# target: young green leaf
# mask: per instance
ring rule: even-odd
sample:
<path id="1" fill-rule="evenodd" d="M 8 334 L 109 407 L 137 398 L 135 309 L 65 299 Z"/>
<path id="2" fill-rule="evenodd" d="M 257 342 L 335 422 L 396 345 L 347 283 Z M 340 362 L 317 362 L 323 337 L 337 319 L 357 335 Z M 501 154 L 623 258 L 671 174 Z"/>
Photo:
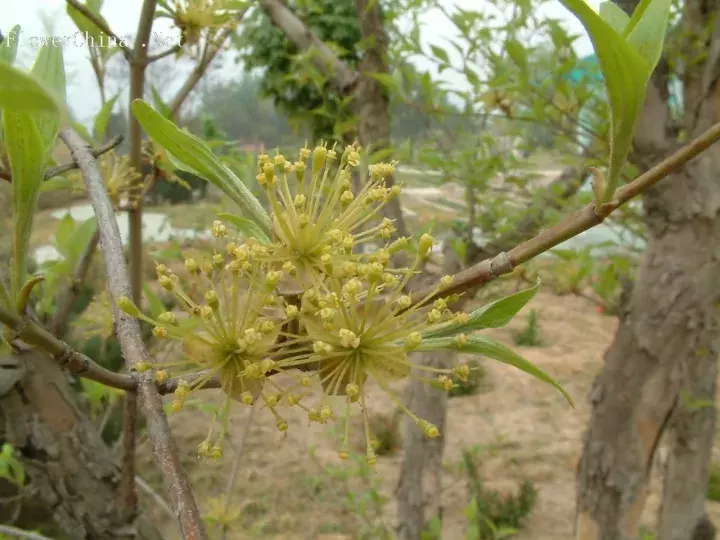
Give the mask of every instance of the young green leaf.
<path id="1" fill-rule="evenodd" d="M 374 72 L 367 72 L 364 74 L 371 77 L 379 82 L 385 87 L 389 89 L 397 92 L 402 94 L 402 90 L 400 84 L 397 78 L 392 75 L 388 73 Z"/>
<path id="2" fill-rule="evenodd" d="M 537 293 L 540 284 L 539 279 L 535 286 L 490 303 L 472 312 L 467 323 L 460 325 L 451 321 L 424 335 L 423 337 L 435 338 L 455 335 L 461 333 L 468 333 L 487 328 L 497 328 L 502 327 L 509 323 L 512 319 Z"/>
<path id="3" fill-rule="evenodd" d="M 243 217 L 228 213 L 219 213 L 218 216 L 222 221 L 225 221 L 231 224 L 235 227 L 247 238 L 254 237 L 262 243 L 269 244 L 270 240 L 265 232 L 253 222 Z"/>
<path id="4" fill-rule="evenodd" d="M 41 47 L 31 70 L 31 75 L 46 84 L 47 86 L 60 101 L 61 104 L 65 102 L 66 96 L 66 81 L 62 48 L 48 45 Z M 50 150 L 54 145 L 57 135 L 60 122 L 60 110 L 52 111 L 39 111 L 34 114 L 36 123 L 45 143 L 46 150 Z"/>
<path id="5" fill-rule="evenodd" d="M 611 109 L 611 123 L 610 160 L 606 191 L 602 203 L 609 202 L 614 195 L 624 164 L 630 151 L 636 124 L 644 101 L 645 91 L 652 69 L 640 53 L 606 22 L 583 0 L 561 0 L 562 4 L 577 17 L 586 29 L 593 44 L 605 82 Z"/>
<path id="6" fill-rule="evenodd" d="M 153 100 L 153 104 L 156 109 L 167 119 L 172 120 L 173 113 L 171 109 L 164 101 L 154 85 L 150 87 Z"/>
<path id="7" fill-rule="evenodd" d="M 430 47 L 433 54 L 437 59 L 446 64 L 450 64 L 450 60 L 447 52 L 444 48 L 431 44 Z"/>
<path id="8" fill-rule="evenodd" d="M 73 265 L 78 261 L 85 250 L 97 228 L 97 220 L 94 215 L 86 220 L 73 230 L 68 239 L 68 251 L 72 259 Z"/>
<path id="9" fill-rule="evenodd" d="M 661 55 L 669 19 L 669 12 L 672 0 L 646 0 L 635 10 L 638 11 L 641 7 L 645 8 L 642 15 L 627 36 L 627 40 L 639 53 L 647 63 L 651 72 L 655 69 Z"/>
<path id="10" fill-rule="evenodd" d="M 505 48 L 511 60 L 524 72 L 527 70 L 527 54 L 523 45 L 517 39 L 508 39 L 505 44 Z"/>
<path id="11" fill-rule="evenodd" d="M 10 65 L 14 64 L 16 59 L 21 30 L 20 25 L 16 25 L 5 35 L 5 39 L 0 46 L 0 61 L 5 62 Z"/>
<path id="12" fill-rule="evenodd" d="M 93 127 L 93 137 L 97 142 L 101 142 L 104 138 L 108 123 L 114 106 L 119 96 L 119 93 L 107 101 L 101 108 L 94 120 Z"/>
<path id="13" fill-rule="evenodd" d="M 10 108 L 17 112 L 22 111 L 39 110 L 60 111 L 60 101 L 44 83 L 5 62 L 0 62 L 0 100 L 0 108 Z"/>
<path id="14" fill-rule="evenodd" d="M 105 33 L 100 30 L 94 23 L 83 14 L 69 4 L 66 5 L 66 11 L 77 27 L 80 32 L 85 33 L 96 42 L 100 42 L 101 38 L 107 42 L 108 38 Z M 97 18 L 107 24 L 107 22 L 99 12 L 100 10 L 101 2 L 89 1 L 85 4 L 90 11 L 94 13 Z"/>
<path id="15" fill-rule="evenodd" d="M 148 306 L 151 316 L 156 319 L 163 313 L 167 311 L 166 307 L 160 298 L 152 289 L 147 283 L 143 283 L 143 288 L 146 298 L 148 302 Z"/>
<path id="16" fill-rule="evenodd" d="M 269 232 L 271 228 L 270 218 L 259 202 L 241 180 L 215 156 L 204 141 L 186 131 L 180 129 L 172 122 L 164 117 L 142 100 L 135 100 L 132 107 L 136 117 L 149 136 L 157 143 L 166 149 L 174 158 L 185 166 L 189 172 L 193 172 L 211 182 L 219 188 L 246 213 L 249 219 L 262 229 Z"/>
<path id="17" fill-rule="evenodd" d="M 476 335 L 469 337 L 465 345 L 458 344 L 454 338 L 425 339 L 418 350 L 454 349 L 461 352 L 482 355 L 515 367 L 534 377 L 555 387 L 574 408 L 573 400 L 561 385 L 544 371 L 502 344 L 485 336 Z"/>
<path id="18" fill-rule="evenodd" d="M 3 121 L 5 148 L 9 159 L 12 176 L 13 210 L 13 257 L 11 271 L 11 294 L 13 299 L 17 298 L 26 278 L 30 236 L 40 187 L 43 181 L 46 158 L 46 150 L 42 136 L 36 125 L 33 115 L 27 112 L 5 109 L 3 113 Z"/>
<path id="19" fill-rule="evenodd" d="M 599 13 L 602 19 L 610 25 L 618 34 L 622 34 L 628 23 L 630 18 L 618 5 L 611 1 L 607 1 L 600 4 L 599 9 Z"/>

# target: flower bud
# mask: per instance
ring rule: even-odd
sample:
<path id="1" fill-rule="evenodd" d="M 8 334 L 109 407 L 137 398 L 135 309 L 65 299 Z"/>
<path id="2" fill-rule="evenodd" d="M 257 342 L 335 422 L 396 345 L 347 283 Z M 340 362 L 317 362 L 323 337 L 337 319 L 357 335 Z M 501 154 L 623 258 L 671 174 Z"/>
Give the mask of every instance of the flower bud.
<path id="1" fill-rule="evenodd" d="M 140 311 L 134 303 L 126 296 L 122 296 L 118 298 L 117 305 L 118 309 L 134 317 L 140 316 Z"/>
<path id="2" fill-rule="evenodd" d="M 418 256 L 423 257 L 427 255 L 428 251 L 432 248 L 434 240 L 432 236 L 428 234 L 424 234 L 419 238 L 418 251 Z"/>

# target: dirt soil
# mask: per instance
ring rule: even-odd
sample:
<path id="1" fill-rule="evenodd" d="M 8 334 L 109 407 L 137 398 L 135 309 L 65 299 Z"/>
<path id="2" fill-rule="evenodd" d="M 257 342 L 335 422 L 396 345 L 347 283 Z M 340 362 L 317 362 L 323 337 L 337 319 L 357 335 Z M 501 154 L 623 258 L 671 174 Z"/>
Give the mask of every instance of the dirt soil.
<path id="1" fill-rule="evenodd" d="M 617 326 L 617 319 L 600 314 L 591 303 L 581 298 L 540 293 L 508 327 L 487 333 L 518 351 L 560 381 L 574 398 L 577 409 L 572 409 L 557 391 L 508 366 L 486 360 L 486 389 L 478 394 L 450 399 L 446 434 L 443 540 L 463 539 L 468 523 L 463 511 L 468 501 L 465 474 L 458 468 L 463 450 L 480 444 L 480 474 L 487 485 L 503 492 L 516 491 L 519 479 L 530 478 L 538 489 L 538 501 L 517 540 L 552 540 L 572 538 L 576 470 L 584 427 L 590 412 L 585 399 Z M 335 442 L 327 426 L 307 426 L 304 414 L 286 415 L 290 426 L 286 436 L 277 432 L 268 410 L 258 410 L 247 436 L 232 500 L 239 517 L 229 529 L 228 539 L 260 538 L 336 540 L 358 538 L 364 520 L 344 509 L 349 490 L 357 495 L 368 489 L 356 480 L 347 484 L 324 473 L 321 466 L 338 465 Z M 197 410 L 186 410 L 171 417 L 171 422 L 203 512 L 209 511 L 211 500 L 224 494 L 233 459 L 229 447 L 220 462 L 206 463 L 195 460 L 195 446 L 204 438 L 208 425 L 208 414 Z M 403 453 L 398 453 L 378 459 L 376 478 L 387 500 L 379 517 L 367 511 L 366 520 L 393 528 L 396 512 L 394 496 Z M 524 326 L 528 308 L 537 309 L 543 347 L 516 347 L 512 340 L 513 332 Z M 139 472 L 162 493 L 161 482 L 153 463 L 147 441 L 143 441 Z M 659 502 L 660 468 L 657 464 L 644 521 L 649 527 L 653 526 Z M 163 523 L 166 539 L 181 538 L 174 523 L 146 497 L 146 507 Z M 236 443 L 241 440 L 249 410 L 238 405 L 232 415 L 231 432 Z M 371 410 L 391 414 L 394 406 L 384 394 L 372 391 L 369 405 Z M 720 523 L 720 504 L 708 502 L 715 524 Z M 314 457 L 310 457 L 309 448 L 315 447 Z"/>

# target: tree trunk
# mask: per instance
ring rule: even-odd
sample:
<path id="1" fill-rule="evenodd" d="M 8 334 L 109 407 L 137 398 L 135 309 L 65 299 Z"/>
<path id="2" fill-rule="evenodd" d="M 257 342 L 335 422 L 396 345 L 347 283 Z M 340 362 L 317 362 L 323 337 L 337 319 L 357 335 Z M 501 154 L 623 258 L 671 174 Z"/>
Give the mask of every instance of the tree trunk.
<path id="1" fill-rule="evenodd" d="M 366 45 L 359 66 L 361 76 L 354 91 L 354 105 L 359 121 L 359 142 L 371 153 L 391 147 L 390 130 L 389 96 L 387 91 L 378 80 L 364 74 L 369 73 L 389 73 L 387 54 L 388 38 L 384 28 L 381 3 L 376 0 L 355 0 L 361 34 Z M 395 197 L 383 209 L 385 216 L 394 220 L 398 236 L 407 236 L 407 229 L 405 225 L 399 198 Z M 389 188 L 394 184 L 394 179 L 390 177 L 385 181 Z"/>
<path id="2" fill-rule="evenodd" d="M 426 383 L 418 380 L 413 380 L 408 388 L 405 401 L 409 408 L 420 417 L 436 425 L 442 436 L 434 439 L 428 438 L 411 419 L 405 418 L 403 435 L 404 447 L 404 455 L 397 496 L 398 502 L 398 524 L 397 531 L 399 540 L 419 540 L 427 522 L 435 518 L 442 519 L 441 493 L 442 485 L 442 466 L 445 441 L 445 427 L 447 411 L 447 392 L 432 387 Z M 426 366 L 446 368 L 454 361 L 455 353 L 451 351 L 437 351 L 437 352 L 417 354 L 417 361 Z M 420 377 L 424 373 L 415 373 Z"/>
<path id="3" fill-rule="evenodd" d="M 410 418 L 406 418 L 404 424 L 404 457 L 397 491 L 398 509 L 398 522 L 397 531 L 399 540 L 419 540 L 426 524 L 435 518 L 442 519 L 442 481 L 447 409 L 447 392 L 432 387 L 425 382 L 413 378 L 406 390 L 405 403 L 418 416 L 436 425 L 441 434 L 439 438 L 429 439 Z M 446 368 L 454 364 L 456 354 L 452 351 L 437 351 L 415 354 L 415 361 L 421 365 Z M 454 274 L 461 270 L 460 261 L 451 246 L 452 236 L 445 240 L 443 248 L 444 256 L 442 272 L 446 274 Z M 436 282 L 439 276 L 423 275 L 418 281 Z M 462 309 L 467 297 L 450 307 L 455 310 Z M 426 376 L 425 372 L 414 370 L 414 376 Z M 423 288 L 421 284 L 413 283 L 413 287 Z"/>
<path id="4" fill-rule="evenodd" d="M 150 522 L 143 516 L 136 516 L 130 521 L 123 518 L 119 495 L 120 471 L 94 425 L 87 419 L 79 407 L 66 375 L 45 353 L 33 350 L 15 355 L 27 366 L 25 376 L 6 394 L 0 398 L 0 442 L 8 442 L 19 452 L 27 477 L 20 508 L 11 500 L 16 489 L 7 482 L 0 479 L 0 522 L 8 523 L 14 520 L 16 526 L 30 529 L 41 528 L 57 539 L 66 538 L 71 540 L 100 539 L 134 539 L 161 540 L 161 536 Z"/>
<path id="5" fill-rule="evenodd" d="M 579 469 L 577 539 L 625 540 L 636 537 L 645 499 L 653 457 L 660 437 L 671 422 L 674 426 L 659 539 L 690 540 L 695 527 L 702 527 L 710 454 L 714 437 L 714 408 L 695 408 L 693 401 L 714 398 L 719 349 L 717 304 L 720 299 L 720 189 L 716 176 L 720 163 L 720 149 L 715 147 L 647 192 L 644 199 L 649 241 L 627 310 L 622 314 L 620 327 L 606 356 L 603 371 L 596 381 L 590 396 L 593 408 Z M 635 148 L 652 150 L 664 133 L 647 127 L 663 117 L 663 104 L 657 88 L 650 88 Z M 691 131 L 700 131 L 719 116 L 714 100 L 708 100 L 701 122 Z"/>

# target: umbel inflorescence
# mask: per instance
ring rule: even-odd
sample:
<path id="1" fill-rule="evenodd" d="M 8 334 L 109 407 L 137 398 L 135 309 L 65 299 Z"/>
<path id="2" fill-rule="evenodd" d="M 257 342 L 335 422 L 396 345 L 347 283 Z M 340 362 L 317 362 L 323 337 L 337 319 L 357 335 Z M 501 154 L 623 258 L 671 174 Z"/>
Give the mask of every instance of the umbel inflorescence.
<path id="1" fill-rule="evenodd" d="M 347 457 L 351 414 L 358 409 L 363 420 L 368 461 L 375 462 L 367 413 L 367 385 L 371 379 L 430 437 L 440 436 L 438 428 L 413 414 L 391 388 L 391 382 L 416 376 L 445 391 L 453 388 L 452 375 L 464 380 L 470 372 L 466 364 L 448 370 L 413 364 L 410 353 L 427 348 L 463 346 L 469 338 L 451 330 L 467 324 L 469 315 L 448 309 L 455 297 L 430 301 L 440 290 L 453 282 L 450 276 L 443 277 L 429 297 L 414 303 L 404 289 L 412 275 L 420 270 L 433 245 L 433 238 L 424 233 L 414 245 L 414 259 L 408 268 L 392 268 L 392 255 L 411 246 L 408 238 L 393 239 L 393 221 L 381 217 L 382 206 L 400 194 L 399 186 L 388 187 L 384 181 L 393 173 L 394 163 L 369 165 L 369 179 L 356 195 L 351 188 L 351 175 L 361 162 L 357 146 L 348 146 L 341 155 L 321 144 L 312 151 L 303 147 L 294 162 L 281 155 L 259 155 L 257 180 L 265 190 L 272 212 L 273 231 L 270 240 L 234 237 L 223 222 L 215 221 L 211 230 L 220 247 L 202 260 L 186 259 L 183 280 L 163 264 L 157 266 L 158 283 L 177 299 L 185 315 L 167 312 L 154 319 L 141 313 L 126 297 L 121 300 L 120 308 L 153 324 L 155 337 L 181 341 L 183 356 L 171 363 L 153 365 L 160 383 L 170 376 L 195 376 L 177 387 L 171 409 L 180 410 L 187 398 L 211 378 L 218 378 L 226 396 L 199 451 L 200 455 L 219 458 L 227 426 L 228 412 L 233 400 L 249 406 L 257 401 L 272 414 L 280 431 L 289 428 L 281 413 L 284 407 L 299 407 L 305 411 L 310 422 L 326 423 L 338 419 L 345 423 L 341 457 Z M 280 372 L 294 373 L 293 383 L 283 387 L 272 376 Z M 319 377 L 321 392 L 313 391 L 312 377 Z M 426 336 L 440 336 L 444 338 L 426 340 Z"/>

